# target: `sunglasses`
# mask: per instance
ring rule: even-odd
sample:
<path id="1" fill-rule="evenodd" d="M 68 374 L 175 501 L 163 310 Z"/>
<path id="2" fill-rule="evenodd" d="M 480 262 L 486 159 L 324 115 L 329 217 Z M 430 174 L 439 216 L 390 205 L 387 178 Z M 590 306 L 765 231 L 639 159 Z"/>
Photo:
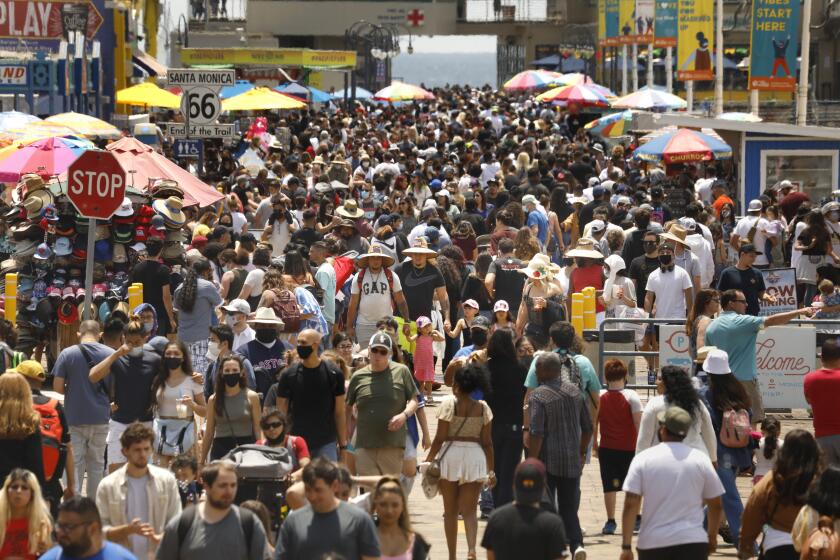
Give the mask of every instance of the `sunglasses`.
<path id="1" fill-rule="evenodd" d="M 383 355 L 387 355 L 389 354 L 389 350 L 379 347 L 375 347 L 377 348 L 371 348 L 369 351 L 374 354 Z"/>
<path id="2" fill-rule="evenodd" d="M 263 429 L 273 429 L 282 428 L 285 424 L 281 422 L 270 422 L 272 423 L 268 423 L 264 424 Z"/>

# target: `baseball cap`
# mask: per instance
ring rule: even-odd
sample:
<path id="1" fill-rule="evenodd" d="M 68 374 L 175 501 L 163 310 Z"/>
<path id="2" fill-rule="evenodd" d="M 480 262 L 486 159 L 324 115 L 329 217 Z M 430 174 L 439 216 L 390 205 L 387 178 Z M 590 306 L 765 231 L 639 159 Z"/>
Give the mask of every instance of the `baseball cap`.
<path id="1" fill-rule="evenodd" d="M 229 313 L 236 313 L 234 312 L 242 313 L 248 315 L 251 311 L 250 306 L 247 301 L 237 298 L 230 302 L 227 306 L 222 306 L 222 308 Z"/>
<path id="2" fill-rule="evenodd" d="M 688 231 L 696 231 L 697 227 L 697 222 L 692 218 L 686 217 L 682 217 L 677 221 Z"/>
<path id="3" fill-rule="evenodd" d="M 598 233 L 602 231 L 606 228 L 606 224 L 601 220 L 593 220 L 590 225 L 591 231 L 593 233 Z"/>
<path id="4" fill-rule="evenodd" d="M 392 350 L 392 341 L 389 335 L 383 332 L 378 332 L 372 336 L 369 342 L 369 348 L 377 347 L 381 347 L 385 348 L 390 351 Z"/>
<path id="5" fill-rule="evenodd" d="M 469 299 L 463 302 L 463 306 L 467 307 L 467 306 L 471 307 L 475 309 L 479 309 L 479 304 L 473 299 Z"/>
<path id="6" fill-rule="evenodd" d="M 597 197 L 602 196 L 606 193 L 606 189 L 599 185 L 593 188 L 592 193 L 593 197 Z"/>
<path id="7" fill-rule="evenodd" d="M 751 200 L 748 206 L 747 212 L 760 212 L 762 209 L 762 204 L 760 200 L 756 199 L 752 200 Z"/>
<path id="8" fill-rule="evenodd" d="M 601 183 L 598 177 L 593 176 L 588 179 L 588 186 L 593 187 L 597 186 Z"/>
<path id="9" fill-rule="evenodd" d="M 545 488 L 546 470 L 544 465 L 540 460 L 533 458 L 529 458 L 518 465 L 515 470 L 514 477 L 514 494 L 517 502 L 526 503 L 535 503 L 541 500 Z"/>
<path id="10" fill-rule="evenodd" d="M 739 254 L 749 253 L 753 253 L 757 255 L 761 255 L 763 253 L 756 249 L 755 245 L 751 244 L 752 243 L 748 243 L 743 245 L 739 248 Z"/>
<path id="11" fill-rule="evenodd" d="M 418 329 L 420 329 L 426 326 L 431 324 L 431 320 L 429 317 L 425 316 L 421 316 L 416 319 L 416 324 Z"/>
<path id="12" fill-rule="evenodd" d="M 508 312 L 509 310 L 509 303 L 504 300 L 498 300 L 494 305 L 493 309 L 494 313 L 499 311 Z"/>
<path id="13" fill-rule="evenodd" d="M 489 329 L 490 325 L 490 321 L 486 317 L 482 316 L 479 316 L 475 318 L 470 326 L 471 329 L 476 328 L 485 329 L 485 330 Z"/>
<path id="14" fill-rule="evenodd" d="M 17 365 L 17 367 L 13 370 L 25 377 L 39 381 L 44 381 L 46 376 L 43 366 L 38 361 L 32 360 L 24 360 Z"/>
<path id="15" fill-rule="evenodd" d="M 681 407 L 675 406 L 671 406 L 659 412 L 657 416 L 658 422 L 666 427 L 667 431 L 674 435 L 682 437 L 686 435 L 692 424 L 692 419 L 689 413 Z"/>

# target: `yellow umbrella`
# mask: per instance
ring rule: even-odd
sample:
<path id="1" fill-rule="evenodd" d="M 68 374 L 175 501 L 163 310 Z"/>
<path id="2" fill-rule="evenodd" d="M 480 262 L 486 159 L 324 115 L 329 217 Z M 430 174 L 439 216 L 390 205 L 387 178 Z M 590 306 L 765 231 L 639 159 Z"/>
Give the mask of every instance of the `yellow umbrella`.
<path id="1" fill-rule="evenodd" d="M 306 104 L 292 97 L 265 87 L 256 87 L 246 92 L 222 101 L 222 109 L 225 111 L 245 111 L 279 109 L 299 109 L 306 108 Z"/>
<path id="2" fill-rule="evenodd" d="M 113 138 L 120 138 L 122 134 L 120 130 L 106 121 L 91 116 L 73 112 L 69 112 L 48 117 L 45 122 L 62 125 L 71 129 L 71 134 L 80 134 L 90 137 Z"/>
<path id="3" fill-rule="evenodd" d="M 145 82 L 117 91 L 116 94 L 116 102 L 122 104 L 145 107 L 156 107 L 176 109 L 180 107 L 181 100 L 180 96 L 159 87 L 155 84 L 150 82 Z"/>
<path id="4" fill-rule="evenodd" d="M 44 121 L 29 123 L 25 127 L 10 129 L 0 133 L 0 141 L 8 142 L 17 141 L 31 142 L 37 140 L 51 137 L 80 135 L 76 131 L 63 125 Z"/>

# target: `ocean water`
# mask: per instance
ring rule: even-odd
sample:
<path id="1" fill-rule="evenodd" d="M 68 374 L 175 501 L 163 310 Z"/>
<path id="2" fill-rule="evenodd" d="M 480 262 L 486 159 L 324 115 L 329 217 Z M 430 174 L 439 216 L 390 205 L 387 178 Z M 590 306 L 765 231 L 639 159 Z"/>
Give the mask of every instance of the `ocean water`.
<path id="1" fill-rule="evenodd" d="M 436 52 L 430 53 L 416 52 L 411 55 L 403 53 L 392 59 L 392 75 L 395 80 L 399 80 L 418 85 L 422 83 L 429 87 L 439 87 L 456 84 L 478 87 L 488 84 L 495 87 L 497 70 L 495 52 L 475 52 L 471 53 L 453 52 Z"/>

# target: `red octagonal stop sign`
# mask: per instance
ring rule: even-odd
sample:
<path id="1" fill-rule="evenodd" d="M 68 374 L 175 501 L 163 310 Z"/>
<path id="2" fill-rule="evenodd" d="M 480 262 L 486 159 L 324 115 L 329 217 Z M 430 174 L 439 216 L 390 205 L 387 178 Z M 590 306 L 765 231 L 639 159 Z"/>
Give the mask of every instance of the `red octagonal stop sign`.
<path id="1" fill-rule="evenodd" d="M 106 220 L 110 218 L 124 200 L 126 184 L 126 174 L 116 157 L 110 152 L 98 150 L 87 150 L 69 167 L 68 176 L 67 195 L 82 217 L 101 219 Z"/>

